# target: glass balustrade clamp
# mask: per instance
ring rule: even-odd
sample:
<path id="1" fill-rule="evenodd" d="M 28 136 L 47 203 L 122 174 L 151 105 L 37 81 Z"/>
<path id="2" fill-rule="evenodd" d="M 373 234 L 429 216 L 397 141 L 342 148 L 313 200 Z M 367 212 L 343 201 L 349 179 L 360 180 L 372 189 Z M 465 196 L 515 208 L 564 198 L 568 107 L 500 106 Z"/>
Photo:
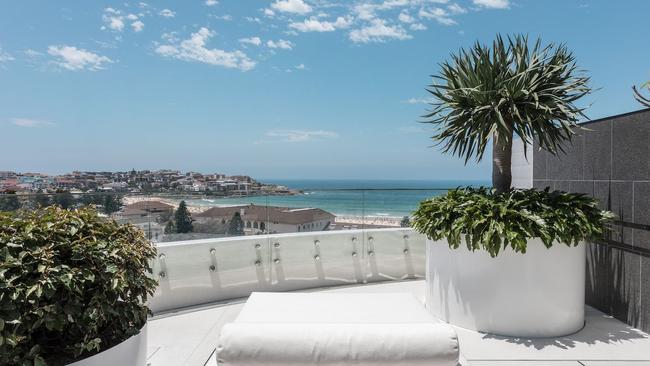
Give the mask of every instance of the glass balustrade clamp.
<path id="1" fill-rule="evenodd" d="M 161 278 L 165 278 L 166 277 L 166 273 L 163 271 L 162 270 L 159 274 L 160 279 Z"/>
<path id="2" fill-rule="evenodd" d="M 215 265 L 211 265 L 209 268 L 210 272 L 214 272 L 216 268 L 216 267 Z"/>
<path id="3" fill-rule="evenodd" d="M 216 253 L 216 249 L 212 248 L 211 247 L 210 252 L 211 255 L 215 255 Z"/>
<path id="4" fill-rule="evenodd" d="M 261 261 L 259 260 L 257 260 L 253 263 L 257 266 L 260 266 L 261 265 Z"/>
<path id="5" fill-rule="evenodd" d="M 281 259 L 278 258 L 274 259 L 274 263 L 277 264 L 281 263 L 280 262 L 280 260 Z"/>

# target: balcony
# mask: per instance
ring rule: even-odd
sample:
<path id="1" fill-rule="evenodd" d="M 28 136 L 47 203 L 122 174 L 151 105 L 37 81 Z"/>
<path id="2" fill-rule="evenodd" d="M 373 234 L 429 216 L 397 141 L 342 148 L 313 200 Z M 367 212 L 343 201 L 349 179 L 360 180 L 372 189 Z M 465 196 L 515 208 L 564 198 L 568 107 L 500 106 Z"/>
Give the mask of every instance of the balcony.
<path id="1" fill-rule="evenodd" d="M 424 302 L 425 295 L 425 238 L 409 229 L 366 229 L 331 232 L 315 232 L 198 240 L 158 244 L 159 258 L 154 264 L 154 274 L 159 277 L 160 286 L 150 303 L 155 314 L 149 324 L 148 361 L 150 365 L 217 365 L 215 350 L 221 328 L 237 316 L 249 294 L 254 291 L 290 291 L 340 293 L 411 293 Z M 586 326 L 576 334 L 559 338 L 512 338 L 495 336 L 456 327 L 460 346 L 461 365 L 489 366 L 494 365 L 650 365 L 650 336 L 592 308 L 586 307 Z"/>
<path id="2" fill-rule="evenodd" d="M 152 263 L 153 275 L 160 284 L 148 305 L 154 313 L 148 324 L 147 364 L 151 366 L 190 366 L 217 365 L 216 351 L 222 327 L 237 318 L 251 292 L 410 293 L 424 304 L 427 291 L 427 238 L 406 227 L 401 227 L 402 214 L 412 211 L 419 200 L 444 191 L 437 189 L 365 190 L 333 189 L 309 204 L 310 195 L 294 196 L 263 195 L 215 199 L 188 195 L 144 195 L 121 197 L 126 194 L 103 193 L 96 197 L 80 194 L 67 197 L 18 195 L 22 209 L 42 201 L 60 203 L 65 197 L 73 207 L 97 201 L 101 210 L 106 209 L 101 203 L 122 199 L 127 203 L 118 211 L 105 213 L 120 221 L 139 226 L 157 247 L 157 257 Z M 559 366 L 650 365 L 650 335 L 586 305 L 584 328 L 572 335 L 555 338 L 526 338 L 504 337 L 454 327 L 460 344 L 460 366 L 532 365 L 554 365 Z M 197 220 L 191 233 L 170 233 L 165 229 L 175 207 L 182 200 L 189 202 L 191 215 Z M 242 220 L 235 232 L 230 226 L 236 215 Z M 403 203 L 397 211 L 393 211 L 396 201 Z M 302 203 L 292 203 L 291 199 L 301 199 Z M 393 212 L 388 217 L 383 212 Z M 325 207 L 319 211 L 313 207 Z"/>

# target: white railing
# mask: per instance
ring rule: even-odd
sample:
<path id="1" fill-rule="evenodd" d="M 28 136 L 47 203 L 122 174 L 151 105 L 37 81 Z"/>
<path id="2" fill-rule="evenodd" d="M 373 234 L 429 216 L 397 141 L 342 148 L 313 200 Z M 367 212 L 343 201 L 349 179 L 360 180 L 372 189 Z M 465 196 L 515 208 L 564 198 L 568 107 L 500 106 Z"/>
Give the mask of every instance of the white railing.
<path id="1" fill-rule="evenodd" d="M 286 291 L 391 280 L 422 278 L 425 273 L 425 237 L 409 229 L 368 229 L 251 236 L 173 242 L 157 244 L 158 258 L 153 264 L 154 275 L 159 281 L 159 287 L 150 302 L 150 307 L 154 313 L 196 305 L 244 297 L 255 291 Z"/>

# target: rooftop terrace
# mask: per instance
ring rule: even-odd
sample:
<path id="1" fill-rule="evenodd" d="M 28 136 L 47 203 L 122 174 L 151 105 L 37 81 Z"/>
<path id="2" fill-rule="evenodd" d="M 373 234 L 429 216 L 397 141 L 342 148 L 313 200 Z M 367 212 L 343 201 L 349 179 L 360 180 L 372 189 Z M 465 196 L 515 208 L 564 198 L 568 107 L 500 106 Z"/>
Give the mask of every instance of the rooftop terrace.
<path id="1" fill-rule="evenodd" d="M 592 308 L 586 307 L 586 327 L 576 334 L 565 337 L 552 339 L 520 339 L 493 336 L 456 327 L 460 345 L 462 366 L 526 365 L 531 366 L 635 366 L 650 365 L 650 336 Z M 233 321 L 242 308 L 246 298 L 227 301 L 165 312 L 155 316 L 149 323 L 149 339 L 148 362 L 151 366 L 206 365 L 217 365 L 215 350 L 220 331 L 224 324 Z M 423 280 L 399 281 L 315 289 L 305 291 L 363 293 L 380 293 L 409 292 L 424 300 L 425 284 Z"/>
<path id="2" fill-rule="evenodd" d="M 282 291 L 360 293 L 411 293 L 424 303 L 426 282 L 422 279 L 425 268 L 425 238 L 408 229 L 374 229 L 338 232 L 319 232 L 202 240 L 159 244 L 159 258 L 154 265 L 154 272 L 160 276 L 160 288 L 150 303 L 155 313 L 148 326 L 148 362 L 150 366 L 217 365 L 216 349 L 221 327 L 235 319 L 251 291 Z M 575 334 L 558 338 L 507 338 L 454 327 L 458 335 L 462 366 L 523 365 L 591 366 L 602 365 L 650 365 L 650 336 L 590 307 L 586 307 L 586 323 L 584 328 Z"/>

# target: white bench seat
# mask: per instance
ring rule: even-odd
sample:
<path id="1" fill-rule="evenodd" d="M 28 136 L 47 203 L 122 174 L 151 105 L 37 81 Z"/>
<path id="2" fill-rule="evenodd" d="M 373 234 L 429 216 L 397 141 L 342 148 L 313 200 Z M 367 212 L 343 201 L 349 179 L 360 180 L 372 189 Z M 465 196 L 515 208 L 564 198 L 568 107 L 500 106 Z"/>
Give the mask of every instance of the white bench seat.
<path id="1" fill-rule="evenodd" d="M 434 319 L 413 295 L 406 293 L 253 293 L 234 322 L 225 325 L 222 330 L 217 351 L 218 364 L 222 366 L 291 365 L 352 365 L 363 366 L 367 365 L 454 366 L 458 365 L 458 344 L 455 332 L 451 327 Z"/>

